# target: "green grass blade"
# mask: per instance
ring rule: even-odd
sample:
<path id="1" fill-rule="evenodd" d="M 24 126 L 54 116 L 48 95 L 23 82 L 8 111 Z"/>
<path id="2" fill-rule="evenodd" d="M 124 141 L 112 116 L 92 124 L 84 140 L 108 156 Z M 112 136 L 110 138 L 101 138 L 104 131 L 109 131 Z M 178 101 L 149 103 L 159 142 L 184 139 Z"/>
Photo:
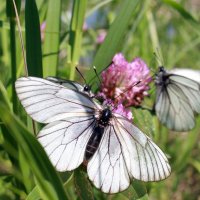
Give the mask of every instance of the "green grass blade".
<path id="1" fill-rule="evenodd" d="M 32 76 L 42 77 L 42 57 L 41 42 L 40 29 L 39 16 L 35 0 L 27 0 L 25 6 L 25 15 L 26 41 L 26 52 L 28 71 L 29 75 Z"/>
<path id="2" fill-rule="evenodd" d="M 70 68 L 70 79 L 73 80 L 74 80 L 75 72 L 75 68 L 77 65 L 78 64 L 80 55 L 82 38 L 82 31 L 84 20 L 84 18 L 86 10 L 87 0 L 74 0 L 73 9 L 70 27 L 70 32 L 69 41 L 68 52 L 69 54 L 67 63 L 68 61 Z"/>
<path id="3" fill-rule="evenodd" d="M 33 189 L 28 195 L 26 199 L 27 200 L 40 200 L 41 199 L 40 196 L 39 190 L 37 186 L 33 188 Z"/>
<path id="4" fill-rule="evenodd" d="M 162 0 L 163 2 L 169 6 L 174 9 L 188 22 L 194 27 L 194 30 L 198 32 L 199 35 L 200 33 L 200 23 L 185 9 L 184 8 L 181 4 L 175 1 L 171 0 Z"/>
<path id="5" fill-rule="evenodd" d="M 191 158 L 192 149 L 193 150 L 195 145 L 197 144 L 199 136 L 200 123 L 200 119 L 199 117 L 196 121 L 196 127 L 190 132 L 192 133 L 188 133 L 187 138 L 187 139 L 183 144 L 181 139 L 181 141 L 177 141 L 177 143 L 175 143 L 175 147 L 179 146 L 179 151 L 176 152 L 176 160 L 174 164 L 174 168 L 175 168 L 177 172 L 179 172 L 186 167 L 188 163 Z M 180 153 L 181 151 L 181 155 Z"/>
<path id="6" fill-rule="evenodd" d="M 58 176 L 41 146 L 38 142 L 24 126 L 9 110 L 4 96 L 0 96 L 0 116 L 2 121 L 8 130 L 8 132 L 12 138 L 14 138 L 17 143 L 21 149 L 26 158 L 29 165 L 33 172 L 36 178 L 42 199 L 52 200 L 61 199 L 59 200 L 67 199 L 64 190 L 63 186 Z"/>
<path id="7" fill-rule="evenodd" d="M 59 47 L 60 33 L 60 26 L 61 6 L 61 0 L 56 0 L 58 1 L 52 0 L 50 0 L 48 3 L 48 8 L 47 12 L 46 25 L 44 43 L 44 48 L 43 52 L 44 56 L 43 61 L 43 73 L 44 77 L 51 76 L 55 76 L 56 74 L 57 67 L 58 63 Z"/>
<path id="8" fill-rule="evenodd" d="M 10 51 L 11 61 L 11 76 L 12 88 L 12 92 L 13 110 L 16 114 L 17 112 L 17 98 L 14 85 L 16 80 L 17 63 L 16 50 L 16 38 L 15 31 L 16 23 L 15 12 L 13 2 L 12 0 L 8 0 L 6 5 L 7 11 L 7 17 L 9 18 L 10 26 L 10 45 L 11 53 Z M 19 8 L 20 4 L 21 6 L 21 1 L 16 1 L 16 4 L 19 10 Z"/>
<path id="9" fill-rule="evenodd" d="M 147 20 L 148 20 L 150 36 L 153 48 L 152 51 L 156 53 L 156 56 L 160 59 L 157 59 L 158 65 L 161 66 L 164 64 L 163 56 L 162 51 L 160 46 L 160 42 L 159 40 L 157 28 L 155 20 L 153 14 L 151 10 L 148 10 L 147 15 Z"/>
<path id="10" fill-rule="evenodd" d="M 13 0 L 7 0 L 6 3 L 6 13 L 7 17 L 14 18 L 15 18 L 16 14 L 15 15 L 15 10 L 13 4 Z M 21 0 L 15 0 L 15 2 L 17 9 L 18 13 L 19 13 L 21 5 Z"/>
<path id="11" fill-rule="evenodd" d="M 103 44 L 102 44 L 95 57 L 93 65 L 97 67 L 98 71 L 100 71 L 111 62 L 112 58 L 116 52 L 120 50 L 119 46 L 121 43 L 126 31 L 132 17 L 135 9 L 139 2 L 139 0 L 125 0 L 122 5 L 120 11 L 110 28 Z"/>

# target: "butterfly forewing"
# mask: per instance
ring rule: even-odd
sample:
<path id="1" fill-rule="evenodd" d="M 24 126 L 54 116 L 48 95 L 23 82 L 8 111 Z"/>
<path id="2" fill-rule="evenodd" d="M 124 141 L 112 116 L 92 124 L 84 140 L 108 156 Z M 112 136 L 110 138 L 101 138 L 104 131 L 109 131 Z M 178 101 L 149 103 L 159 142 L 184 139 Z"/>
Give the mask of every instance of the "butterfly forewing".
<path id="1" fill-rule="evenodd" d="M 200 83 L 200 70 L 195 70 L 184 68 L 180 69 L 176 68 L 169 71 L 170 74 L 178 75 L 184 77 L 188 79 L 190 79 L 199 83 Z"/>
<path id="2" fill-rule="evenodd" d="M 86 94 L 91 97 L 94 96 L 92 92 L 91 91 L 91 86 L 87 84 L 83 85 L 80 84 L 74 81 L 67 80 L 55 77 L 48 77 L 46 78 L 47 80 L 52 82 L 63 86 L 70 89 L 85 93 Z"/>
<path id="3" fill-rule="evenodd" d="M 62 119 L 67 118 L 71 112 L 71 116 L 82 115 L 86 115 L 89 113 L 94 113 L 96 106 L 94 102 L 86 95 L 83 93 L 66 88 L 61 85 L 55 84 L 49 81 L 40 78 L 30 77 L 26 77 L 28 78 L 23 77 L 16 81 L 16 90 L 19 98 L 22 104 L 29 115 L 36 121 L 43 123 L 48 123 Z"/>

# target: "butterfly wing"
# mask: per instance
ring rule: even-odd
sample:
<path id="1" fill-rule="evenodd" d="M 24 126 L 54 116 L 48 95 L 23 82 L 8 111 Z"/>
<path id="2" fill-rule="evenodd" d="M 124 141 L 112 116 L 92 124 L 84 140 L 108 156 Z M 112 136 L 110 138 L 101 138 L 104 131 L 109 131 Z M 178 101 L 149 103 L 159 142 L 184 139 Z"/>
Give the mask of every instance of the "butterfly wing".
<path id="1" fill-rule="evenodd" d="M 166 157 L 156 144 L 136 127 L 122 116 L 118 116 L 116 115 L 111 121 L 109 126 L 106 127 L 105 131 L 98 149 L 94 155 L 89 162 L 87 168 L 89 179 L 93 182 L 96 187 L 101 189 L 104 193 L 116 193 L 125 190 L 130 184 L 131 179 L 133 178 L 144 181 L 158 181 L 164 179 L 169 175 L 171 170 L 168 162 Z"/>
<path id="2" fill-rule="evenodd" d="M 84 91 L 84 86 L 83 86 L 80 84 L 74 81 L 67 80 L 55 77 L 49 77 L 45 78 L 49 81 L 50 81 L 57 84 L 62 85 L 67 88 L 79 91 Z"/>
<path id="3" fill-rule="evenodd" d="M 175 68 L 169 71 L 170 75 L 171 74 L 177 75 L 188 78 L 189 79 L 191 79 L 199 83 L 200 83 L 200 70 L 195 70 L 184 68 L 182 68 L 178 69 L 180 68 Z"/>
<path id="4" fill-rule="evenodd" d="M 93 115 L 85 117 L 70 117 L 61 121 L 53 122 L 47 125 L 40 131 L 38 135 L 38 139 L 44 148 L 48 156 L 52 163 L 58 171 L 69 171 L 74 169 L 78 167 L 82 163 L 84 159 L 85 151 L 88 141 L 92 134 L 95 123 L 95 119 Z"/>
<path id="5" fill-rule="evenodd" d="M 95 112 L 96 105 L 89 96 L 82 93 L 78 91 L 72 90 L 44 79 L 33 77 L 22 77 L 17 80 L 15 85 L 17 94 L 23 106 L 28 114 L 36 121 L 43 123 L 49 123 L 63 119 L 70 116 L 76 116 L 87 115 Z"/>
<path id="6" fill-rule="evenodd" d="M 168 84 L 164 86 L 162 85 L 157 85 L 156 103 L 155 107 L 156 113 L 160 121 L 164 124 L 170 129 L 177 131 L 187 131 L 193 128 L 195 124 L 194 121 L 194 112 L 200 113 L 200 72 L 192 70 L 186 69 L 180 69 L 182 70 L 175 69 L 173 75 L 169 71 L 167 82 L 168 80 Z M 188 74 L 188 77 L 185 75 Z"/>

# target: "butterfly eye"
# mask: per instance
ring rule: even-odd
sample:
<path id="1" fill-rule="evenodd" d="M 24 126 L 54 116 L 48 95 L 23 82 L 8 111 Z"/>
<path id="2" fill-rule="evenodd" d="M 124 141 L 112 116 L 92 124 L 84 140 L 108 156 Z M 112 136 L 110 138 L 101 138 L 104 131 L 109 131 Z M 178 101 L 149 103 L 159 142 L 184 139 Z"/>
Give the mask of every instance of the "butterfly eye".
<path id="1" fill-rule="evenodd" d="M 91 90 L 91 87 L 88 85 L 84 85 L 84 91 L 87 92 Z"/>
<path id="2" fill-rule="evenodd" d="M 160 66 L 159 68 L 159 72 L 164 72 L 165 70 L 163 66 Z"/>

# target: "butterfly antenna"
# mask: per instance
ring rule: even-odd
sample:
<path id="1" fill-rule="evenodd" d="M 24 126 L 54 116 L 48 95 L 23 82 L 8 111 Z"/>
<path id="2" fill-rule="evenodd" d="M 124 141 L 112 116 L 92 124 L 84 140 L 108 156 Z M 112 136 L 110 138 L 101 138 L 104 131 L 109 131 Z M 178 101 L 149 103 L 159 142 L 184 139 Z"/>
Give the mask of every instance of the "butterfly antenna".
<path id="1" fill-rule="evenodd" d="M 95 65 L 94 67 L 93 65 L 93 69 L 97 78 L 98 78 L 100 84 L 101 84 L 101 80 L 98 73 L 97 72 Z"/>
<path id="2" fill-rule="evenodd" d="M 89 82 L 90 83 L 98 76 L 99 78 L 99 74 L 100 74 L 110 66 L 113 62 L 114 61 L 111 62 L 103 69 L 99 72 L 97 72 L 97 69 L 95 75 Z M 98 75 L 97 76 L 97 74 L 98 74 Z"/>
<path id="3" fill-rule="evenodd" d="M 87 86 L 87 82 L 83 75 L 80 71 L 77 66 L 75 67 L 77 71 L 84 81 Z"/>

